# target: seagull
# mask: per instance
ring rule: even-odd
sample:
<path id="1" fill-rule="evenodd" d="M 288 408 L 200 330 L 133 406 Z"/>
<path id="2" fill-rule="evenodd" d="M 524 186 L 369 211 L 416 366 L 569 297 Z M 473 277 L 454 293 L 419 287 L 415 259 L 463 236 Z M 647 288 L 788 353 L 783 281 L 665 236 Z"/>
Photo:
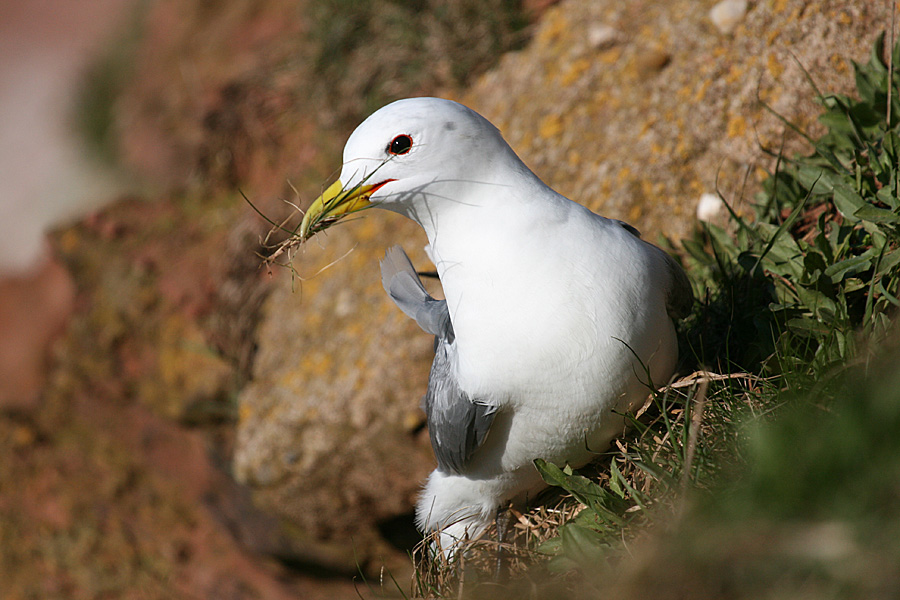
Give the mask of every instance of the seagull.
<path id="1" fill-rule="evenodd" d="M 393 302 L 435 340 L 435 355 L 423 404 L 437 466 L 425 484 L 416 507 L 416 522 L 422 533 L 436 533 L 445 555 L 483 534 L 503 506 L 524 501 L 545 486 L 533 462 L 537 459 L 578 468 L 588 462 L 626 428 L 624 414 L 644 403 L 653 386 L 669 381 L 676 366 L 677 345 L 674 321 L 689 314 L 694 300 L 690 283 L 680 265 L 661 249 L 642 240 L 636 229 L 621 221 L 603 217 L 547 187 L 522 161 L 488 120 L 462 104 L 439 98 L 411 98 L 393 102 L 370 115 L 352 134 L 345 145 L 341 175 L 306 211 L 298 233 L 305 240 L 359 210 L 375 207 L 397 212 L 419 223 L 428 237 L 426 251 L 440 278 L 444 300 L 429 296 L 407 255 L 398 247 L 390 248 L 382 264 L 382 283 Z"/>

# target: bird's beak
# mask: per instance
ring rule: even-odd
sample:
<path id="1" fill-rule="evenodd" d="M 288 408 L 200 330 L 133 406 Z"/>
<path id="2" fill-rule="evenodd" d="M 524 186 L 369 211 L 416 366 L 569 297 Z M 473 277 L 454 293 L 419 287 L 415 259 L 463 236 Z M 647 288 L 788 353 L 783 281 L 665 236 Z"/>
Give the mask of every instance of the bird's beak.
<path id="1" fill-rule="evenodd" d="M 363 209 L 371 205 L 369 197 L 378 189 L 393 180 L 389 179 L 376 184 L 361 185 L 345 190 L 341 180 L 336 181 L 323 192 L 308 208 L 303 218 L 299 232 L 300 237 L 305 240 L 332 225 L 347 215 Z"/>

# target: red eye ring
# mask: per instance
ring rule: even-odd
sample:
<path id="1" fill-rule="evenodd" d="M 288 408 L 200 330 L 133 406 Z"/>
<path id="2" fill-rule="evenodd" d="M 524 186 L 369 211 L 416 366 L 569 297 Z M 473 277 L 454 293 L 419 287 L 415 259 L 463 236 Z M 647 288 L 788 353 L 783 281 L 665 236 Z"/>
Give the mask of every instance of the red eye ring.
<path id="1" fill-rule="evenodd" d="M 396 136 L 389 144 L 387 148 L 387 153 L 394 155 L 402 155 L 406 154 L 411 150 L 413 143 L 412 137 L 406 134 L 402 134 Z"/>

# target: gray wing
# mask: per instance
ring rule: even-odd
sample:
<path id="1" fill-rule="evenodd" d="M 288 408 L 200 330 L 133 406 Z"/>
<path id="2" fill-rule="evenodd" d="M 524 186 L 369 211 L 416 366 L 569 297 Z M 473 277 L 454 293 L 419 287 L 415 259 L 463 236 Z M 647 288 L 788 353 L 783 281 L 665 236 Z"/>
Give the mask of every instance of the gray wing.
<path id="1" fill-rule="evenodd" d="M 456 346 L 438 338 L 424 403 L 431 441 L 439 469 L 444 472 L 458 474 L 466 467 L 475 452 L 483 443 L 492 424 L 497 407 L 475 401 L 459 388 L 454 370 Z"/>
<path id="2" fill-rule="evenodd" d="M 636 237 L 640 239 L 641 235 L 640 231 L 631 225 L 623 221 L 616 219 L 611 219 L 616 223 L 625 229 L 630 233 Z"/>
<path id="3" fill-rule="evenodd" d="M 426 291 L 409 258 L 400 246 L 393 246 L 387 250 L 385 257 L 381 263 L 382 282 L 385 290 L 394 303 L 408 316 L 416 321 L 423 330 L 440 338 L 446 337 L 453 341 L 454 335 L 445 301 L 432 298 Z"/>
<path id="4" fill-rule="evenodd" d="M 661 250 L 665 257 L 666 261 L 666 266 L 670 276 L 670 285 L 666 301 L 667 312 L 672 319 L 681 319 L 687 317 L 690 313 L 692 309 L 694 298 L 691 284 L 686 274 L 679 263 L 667 253 Z"/>
<path id="5" fill-rule="evenodd" d="M 455 337 L 446 301 L 433 299 L 425 289 L 407 255 L 398 245 L 388 250 L 381 265 L 383 285 L 389 296 L 402 311 L 416 321 L 422 329 L 435 336 L 435 353 L 424 403 L 431 441 L 439 469 L 447 473 L 460 473 L 470 461 L 474 453 L 483 443 L 492 424 L 497 408 L 472 398 L 460 389 L 455 373 L 456 353 Z"/>
<path id="6" fill-rule="evenodd" d="M 667 313 L 673 319 L 682 319 L 690 314 L 694 299 L 692 288 L 690 282 L 681 266 L 669 254 L 655 246 L 652 246 L 664 256 L 667 271 L 670 278 L 669 288 L 666 301 Z M 638 230 L 624 221 L 614 219 L 612 220 L 630 233 L 640 239 L 641 235 Z"/>

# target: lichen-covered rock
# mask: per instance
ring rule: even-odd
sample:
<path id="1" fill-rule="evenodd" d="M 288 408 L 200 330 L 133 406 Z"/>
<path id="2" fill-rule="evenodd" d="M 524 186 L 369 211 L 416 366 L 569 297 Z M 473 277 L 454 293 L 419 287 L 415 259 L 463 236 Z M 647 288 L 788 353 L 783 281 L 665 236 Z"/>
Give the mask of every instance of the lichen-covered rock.
<path id="1" fill-rule="evenodd" d="M 724 34 L 731 33 L 747 12 L 748 6 L 747 0 L 720 0 L 709 12 L 709 18 L 720 32 Z"/>
<path id="2" fill-rule="evenodd" d="M 423 417 L 418 404 L 425 390 L 432 353 L 432 340 L 390 303 L 381 286 L 379 263 L 385 246 L 410 237 L 414 225 L 384 211 L 371 211 L 355 223 L 340 227 L 306 245 L 306 250 L 293 263 L 307 280 L 290 282 L 288 273 L 282 272 L 263 308 L 253 380 L 241 394 L 234 471 L 238 479 L 252 488 L 260 504 L 290 520 L 299 536 L 341 544 L 349 562 L 385 554 L 376 525 L 410 511 L 421 482 L 434 465 L 427 437 L 420 431 Z M 405 244 L 424 267 L 422 240 Z M 336 259 L 340 259 L 318 275 L 310 276 Z"/>
<path id="3" fill-rule="evenodd" d="M 763 107 L 760 99 L 785 118 L 810 127 L 820 110 L 803 70 L 807 71 L 821 90 L 848 91 L 850 60 L 863 60 L 877 33 L 891 23 L 886 7 L 880 3 L 834 0 L 812 3 L 801 0 L 763 0 L 753 3 L 729 36 L 722 36 L 708 16 L 714 1 L 674 0 L 670 2 L 598 0 L 567 0 L 549 9 L 539 23 L 532 42 L 523 51 L 509 54 L 460 98 L 494 122 L 525 161 L 555 189 L 601 213 L 633 222 L 652 239 L 660 232 L 679 238 L 691 230 L 700 195 L 719 189 L 729 201 L 736 201 L 749 168 L 751 176 L 744 198 L 752 198 L 757 167 L 772 167 L 759 145 L 778 151 L 786 126 Z M 789 143 L 788 151 L 803 147 Z"/>

